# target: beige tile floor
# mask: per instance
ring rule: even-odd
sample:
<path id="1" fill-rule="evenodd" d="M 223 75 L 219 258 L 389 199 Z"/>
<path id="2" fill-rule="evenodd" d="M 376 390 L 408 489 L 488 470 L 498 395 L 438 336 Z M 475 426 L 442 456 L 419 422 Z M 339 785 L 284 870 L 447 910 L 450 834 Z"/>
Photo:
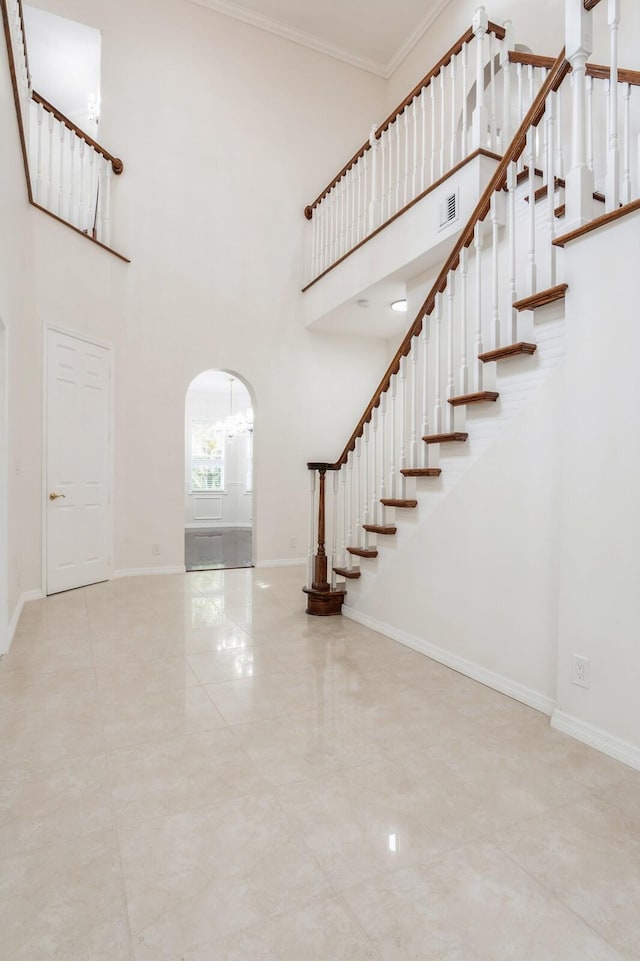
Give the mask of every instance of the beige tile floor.
<path id="1" fill-rule="evenodd" d="M 27 605 L 11 651 L 0 666 L 0 961 L 616 961 L 640 959 L 640 774 L 549 729 L 548 719 L 344 618 L 315 619 L 305 616 L 301 569 L 222 571 L 115 581 Z"/>

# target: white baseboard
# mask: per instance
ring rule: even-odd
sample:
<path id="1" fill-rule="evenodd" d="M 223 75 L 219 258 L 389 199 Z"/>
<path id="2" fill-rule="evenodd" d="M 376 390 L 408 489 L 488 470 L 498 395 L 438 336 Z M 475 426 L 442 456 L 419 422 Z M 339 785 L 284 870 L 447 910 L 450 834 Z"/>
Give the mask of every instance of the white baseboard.
<path id="1" fill-rule="evenodd" d="M 255 564 L 256 568 L 264 568 L 283 567 L 300 566 L 306 564 L 307 558 L 296 558 L 274 559 L 262 560 Z"/>
<path id="2" fill-rule="evenodd" d="M 224 523 L 217 521 L 212 523 L 204 521 L 201 522 L 187 523 L 184 526 L 186 530 L 192 530 L 205 529 L 209 530 L 226 529 L 235 529 L 252 530 L 252 522 L 244 522 Z"/>
<path id="3" fill-rule="evenodd" d="M 458 672 L 547 715 L 552 715 L 556 702 L 551 698 L 510 679 L 487 669 L 422 639 L 353 609 L 347 605 L 343 605 L 342 611 L 343 615 L 376 631 Z"/>
<path id="4" fill-rule="evenodd" d="M 606 731 L 565 712 L 555 709 L 551 718 L 551 727 L 560 732 L 566 734 L 631 767 L 640 770 L 640 746 L 629 742 L 608 733 Z"/>
<path id="5" fill-rule="evenodd" d="M 4 653 L 8 652 L 13 641 L 20 617 L 22 613 L 25 604 L 31 601 L 41 599 L 43 595 L 41 589 L 32 589 L 21 594 L 16 606 L 12 617 L 9 622 L 7 636 L 7 649 Z"/>
<path id="6" fill-rule="evenodd" d="M 176 566 L 144 568 L 125 569 L 114 571 L 113 578 L 116 579 L 127 577 L 158 575 L 168 575 L 185 574 L 186 570 L 184 565 Z"/>

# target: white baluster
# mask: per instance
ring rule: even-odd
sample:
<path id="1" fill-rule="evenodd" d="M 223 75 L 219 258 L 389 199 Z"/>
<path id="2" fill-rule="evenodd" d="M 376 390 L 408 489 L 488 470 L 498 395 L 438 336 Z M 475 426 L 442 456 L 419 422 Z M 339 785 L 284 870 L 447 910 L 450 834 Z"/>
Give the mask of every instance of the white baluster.
<path id="1" fill-rule="evenodd" d="M 387 431 L 386 424 L 387 402 L 387 391 L 382 393 L 380 400 L 380 472 L 379 491 L 379 500 L 381 501 L 386 498 L 387 490 L 386 482 L 387 472 Z M 380 509 L 379 513 L 381 518 L 380 523 L 384 525 L 385 511 L 384 506 L 380 504 Z"/>
<path id="2" fill-rule="evenodd" d="M 439 85 L 440 97 L 440 147 L 439 174 L 441 177 L 446 173 L 445 160 L 446 115 L 445 79 L 446 67 L 442 67 L 439 76 L 440 81 Z"/>
<path id="3" fill-rule="evenodd" d="M 370 151 L 366 151 L 364 157 L 363 195 L 363 209 L 362 213 L 363 223 L 363 237 L 366 237 L 373 228 L 369 219 L 368 209 L 369 185 L 371 178 L 369 173 L 370 163 L 369 157 Z"/>
<path id="4" fill-rule="evenodd" d="M 418 191 L 418 106 L 417 101 L 415 98 L 411 105 L 412 117 L 412 143 L 413 147 L 412 170 L 411 199 L 416 198 Z"/>
<path id="5" fill-rule="evenodd" d="M 565 168 L 564 160 L 563 137 L 564 132 L 563 119 L 563 111 L 562 96 L 563 86 L 555 93 L 556 137 L 556 176 L 564 180 Z"/>
<path id="6" fill-rule="evenodd" d="M 356 167 L 357 179 L 357 207 L 355 231 L 355 240 L 357 244 L 363 239 L 362 222 L 362 212 L 363 206 L 362 197 L 362 193 L 364 161 L 364 155 L 359 160 Z"/>
<path id="7" fill-rule="evenodd" d="M 523 77 L 523 65 L 517 62 L 516 67 L 518 106 L 518 116 L 517 114 L 518 123 L 521 123 L 524 118 L 524 100 Z"/>
<path id="8" fill-rule="evenodd" d="M 310 498 L 309 521 L 309 539 L 308 560 L 307 583 L 308 588 L 312 588 L 314 577 L 315 530 L 315 504 L 316 482 L 316 470 L 309 470 L 309 488 Z"/>
<path id="9" fill-rule="evenodd" d="M 36 163 L 35 194 L 36 202 L 42 205 L 42 128 L 44 116 L 44 109 L 41 103 L 36 104 L 37 130 L 37 159 Z"/>
<path id="10" fill-rule="evenodd" d="M 338 526 L 338 480 L 338 471 L 333 471 L 333 488 L 332 511 L 332 542 L 331 565 L 331 576 L 330 581 L 332 590 L 336 590 L 336 575 L 334 569 L 337 565 Z"/>
<path id="11" fill-rule="evenodd" d="M 362 437 L 358 437 L 355 445 L 356 465 L 356 478 L 355 482 L 356 486 L 355 509 L 355 546 L 362 548 L 361 506 L 362 504 L 362 480 L 361 459 Z"/>
<path id="12" fill-rule="evenodd" d="M 517 163 L 510 163 L 507 169 L 507 210 L 509 261 L 509 304 L 513 305 L 517 298 L 516 251 L 516 200 L 517 178 Z M 510 310 L 510 324 L 508 332 L 509 338 L 508 343 L 515 343 L 517 339 L 517 312 L 511 305 Z"/>
<path id="13" fill-rule="evenodd" d="M 372 412 L 371 419 L 371 429 L 373 439 L 371 457 L 372 455 L 371 494 L 370 523 L 374 525 L 378 524 L 379 505 L 377 489 L 378 487 L 378 432 L 379 408 L 376 407 Z"/>
<path id="14" fill-rule="evenodd" d="M 468 342 L 468 315 L 467 294 L 468 252 L 466 247 L 463 247 L 460 252 L 460 262 L 459 266 L 460 278 L 460 355 L 459 388 L 460 395 L 466 395 L 468 392 L 468 364 L 467 360 Z"/>
<path id="15" fill-rule="evenodd" d="M 429 392 L 428 388 L 429 382 L 429 353 L 428 349 L 430 316 L 424 316 L 422 323 L 422 330 L 421 334 L 422 348 L 422 386 L 423 406 L 422 429 L 422 437 L 429 435 Z M 422 467 L 428 467 L 428 453 L 429 449 L 427 444 L 423 442 L 422 447 L 423 454 L 422 461 Z M 414 462 L 417 467 L 418 461 Z"/>
<path id="16" fill-rule="evenodd" d="M 618 46 L 619 10 L 619 0 L 608 0 L 608 24 L 610 35 L 610 70 L 608 120 L 608 143 L 606 193 L 606 210 L 611 211 L 618 208 L 620 201 L 620 162 L 618 138 Z"/>
<path id="17" fill-rule="evenodd" d="M 441 340 L 442 308 L 442 294 L 438 292 L 435 299 L 434 319 L 435 331 L 435 348 L 434 393 L 434 433 L 438 434 L 442 432 L 441 375 L 442 367 Z"/>
<path id="18" fill-rule="evenodd" d="M 485 8 L 481 6 L 476 11 L 473 18 L 473 30 L 476 40 L 476 104 L 473 115 L 473 148 L 486 147 L 486 135 L 488 124 L 488 118 L 485 100 L 484 65 L 484 41 L 488 26 L 488 19 Z"/>
<path id="19" fill-rule="evenodd" d="M 349 506 L 348 515 L 348 527 L 347 546 L 354 546 L 353 534 L 354 522 L 354 518 L 353 465 L 354 454 L 350 452 L 347 459 L 348 471 L 348 502 Z M 353 556 L 346 550 L 346 559 L 348 570 L 353 570 Z"/>
<path id="20" fill-rule="evenodd" d="M 47 194 L 46 206 L 51 212 L 53 209 L 54 202 L 53 185 L 54 130 L 54 115 L 49 112 L 47 117 L 48 137 L 48 171 Z"/>
<path id="21" fill-rule="evenodd" d="M 482 321 L 482 252 L 483 246 L 482 223 L 477 220 L 474 230 L 474 243 L 476 275 L 475 280 L 475 354 L 474 359 L 475 381 L 475 389 L 478 393 L 483 390 L 483 364 L 478 358 L 483 352 Z"/>
<path id="22" fill-rule="evenodd" d="M 400 414 L 400 422 L 399 429 L 400 437 L 398 471 L 400 472 L 407 468 L 406 447 L 407 421 L 406 415 L 407 399 L 407 360 L 405 355 L 400 360 L 399 376 L 400 382 L 400 396 L 399 400 Z M 406 478 L 399 472 L 398 482 L 400 486 L 400 497 L 404 498 Z"/>
<path id="23" fill-rule="evenodd" d="M 587 122 L 587 165 L 590 171 L 594 171 L 594 147 L 593 124 L 593 78 L 590 76 L 586 76 L 586 91 L 587 113 L 586 124 Z"/>
<path id="24" fill-rule="evenodd" d="M 376 136 L 377 127 L 374 123 L 371 128 L 369 139 L 371 158 L 370 193 L 369 212 L 369 231 L 376 229 L 381 224 L 381 212 L 379 178 L 379 159 L 378 155 L 380 146 L 380 142 Z"/>
<path id="25" fill-rule="evenodd" d="M 431 148 L 430 171 L 430 183 L 434 182 L 436 178 L 436 108 L 435 85 L 435 78 L 432 78 L 429 85 L 431 113 Z"/>
<path id="26" fill-rule="evenodd" d="M 547 151 L 545 161 L 548 182 L 547 191 L 547 222 L 548 242 L 546 246 L 548 262 L 549 287 L 555 286 L 556 280 L 556 249 L 553 244 L 555 233 L 555 183 L 554 164 L 555 148 L 554 137 L 555 131 L 554 98 L 551 93 L 546 100 L 545 126 L 547 137 Z"/>
<path id="27" fill-rule="evenodd" d="M 406 106 L 403 115 L 404 145 L 404 191 L 403 206 L 409 202 L 409 188 L 410 166 L 410 142 L 409 119 L 409 106 Z"/>
<path id="28" fill-rule="evenodd" d="M 103 222 L 104 236 L 104 243 L 109 247 L 111 243 L 111 192 L 112 166 L 109 161 L 105 161 L 105 165 L 104 169 L 105 197 Z"/>
<path id="29" fill-rule="evenodd" d="M 349 521 L 349 516 L 347 494 L 347 470 L 346 465 L 343 465 L 340 471 L 341 484 L 342 490 L 342 498 L 343 514 L 341 532 L 341 566 L 346 567 L 347 563 L 347 533 Z"/>
<path id="30" fill-rule="evenodd" d="M 535 95 L 534 68 L 532 65 L 528 65 L 527 70 L 528 85 L 529 89 L 528 104 L 529 108 L 533 102 Z"/>
<path id="31" fill-rule="evenodd" d="M 389 189 L 388 185 L 389 177 L 388 148 L 388 131 L 384 131 L 381 136 L 380 141 L 380 174 L 381 220 L 382 223 L 386 222 L 390 214 L 390 210 Z"/>
<path id="32" fill-rule="evenodd" d="M 391 499 L 397 497 L 397 465 L 396 461 L 397 457 L 397 375 L 393 374 L 390 381 L 390 386 L 391 408 L 389 413 L 391 423 L 389 460 L 390 458 L 390 481 L 389 486 Z"/>
<path id="33" fill-rule="evenodd" d="M 411 398 L 410 403 L 411 407 L 410 428 L 411 434 L 409 454 L 409 461 L 412 468 L 418 465 L 418 442 L 417 427 L 418 405 L 418 387 L 417 368 L 419 341 L 417 337 L 413 337 L 410 355 L 411 368 L 410 372 Z"/>
<path id="34" fill-rule="evenodd" d="M 395 156 L 395 169 L 394 173 L 395 179 L 395 201 L 394 212 L 398 212 L 400 208 L 401 169 L 401 127 L 400 120 L 398 117 L 394 123 L 396 147 Z"/>
<path id="35" fill-rule="evenodd" d="M 455 338 L 454 319 L 455 272 L 451 270 L 448 275 L 446 292 L 447 300 L 447 338 L 448 342 L 447 361 L 447 378 L 446 397 L 447 401 L 455 395 L 454 378 L 454 342 Z M 447 411 L 446 417 L 447 429 L 453 432 L 454 414 L 454 410 L 453 406 L 447 403 L 446 411 Z"/>
<path id="36" fill-rule="evenodd" d="M 96 219 L 96 238 L 99 242 L 103 242 L 104 231 L 103 227 L 104 221 L 105 182 L 104 158 L 98 154 L 97 161 L 98 189 L 97 216 Z"/>
<path id="37" fill-rule="evenodd" d="M 426 182 L 427 146 L 427 128 L 426 113 L 427 99 L 426 88 L 423 88 L 420 95 L 421 125 L 421 158 L 420 167 L 421 171 L 420 186 L 421 193 L 425 190 Z"/>
<path id="38" fill-rule="evenodd" d="M 64 198 L 63 194 L 64 186 L 64 173 L 65 165 L 64 161 L 66 128 L 64 124 L 59 122 L 59 175 L 58 198 L 58 216 L 62 218 L 64 215 Z"/>
<path id="39" fill-rule="evenodd" d="M 75 164 L 75 149 L 77 138 L 74 132 L 70 130 L 69 139 L 69 195 L 68 218 L 69 223 L 74 224 L 75 206 L 75 172 L 74 168 Z"/>
<path id="40" fill-rule="evenodd" d="M 450 70 L 451 74 L 451 116 L 450 123 L 451 127 L 450 134 L 450 169 L 456 164 L 456 134 L 457 112 L 456 83 L 456 55 L 454 54 L 451 60 Z"/>
<path id="41" fill-rule="evenodd" d="M 363 463 L 364 467 L 363 474 L 363 499 L 362 522 L 363 528 L 369 524 L 370 484 L 370 456 L 369 445 L 370 423 L 365 423 L 362 436 L 363 442 Z M 364 530 L 364 547 L 368 549 L 370 541 L 370 535 L 368 531 Z"/>
<path id="42" fill-rule="evenodd" d="M 462 82 L 462 113 L 460 139 L 460 156 L 461 160 L 466 158 L 468 151 L 468 56 L 469 44 L 464 43 L 460 54 L 461 60 Z"/>
<path id="43" fill-rule="evenodd" d="M 529 293 L 534 294 L 537 289 L 536 246 L 535 175 L 535 132 L 531 127 L 527 133 L 526 145 L 527 151 L 527 161 L 529 168 L 529 178 L 528 182 L 529 188 L 528 221 L 528 277 Z"/>
<path id="44" fill-rule="evenodd" d="M 623 133 L 623 176 L 621 196 L 622 204 L 630 203 L 632 194 L 631 187 L 631 166 L 630 143 L 630 108 L 631 86 L 628 82 L 623 85 L 623 120 L 624 124 Z"/>

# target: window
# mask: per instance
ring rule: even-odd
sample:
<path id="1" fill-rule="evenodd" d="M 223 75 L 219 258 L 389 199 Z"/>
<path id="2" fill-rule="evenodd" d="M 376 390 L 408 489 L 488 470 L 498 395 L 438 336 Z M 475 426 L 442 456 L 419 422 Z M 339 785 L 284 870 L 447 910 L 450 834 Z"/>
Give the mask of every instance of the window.
<path id="1" fill-rule="evenodd" d="M 192 421 L 191 426 L 190 465 L 190 483 L 192 492 L 207 491 L 224 491 L 224 431 L 215 423 Z"/>

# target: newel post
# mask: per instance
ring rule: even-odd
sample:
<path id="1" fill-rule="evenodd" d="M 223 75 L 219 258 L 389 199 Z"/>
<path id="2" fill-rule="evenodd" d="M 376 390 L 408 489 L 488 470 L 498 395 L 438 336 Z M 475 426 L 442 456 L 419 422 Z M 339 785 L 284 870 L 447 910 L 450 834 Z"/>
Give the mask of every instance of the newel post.
<path id="1" fill-rule="evenodd" d="M 307 604 L 306 613 L 321 616 L 340 614 L 346 590 L 331 589 L 328 579 L 328 560 L 326 550 L 326 473 L 331 465 L 313 462 L 306 465 L 312 473 L 311 492 L 311 513 L 310 528 L 311 538 L 309 560 L 309 584 L 302 589 L 307 595 Z M 315 521 L 314 512 L 315 500 L 316 472 L 318 476 L 317 543 L 314 534 Z"/>
<path id="2" fill-rule="evenodd" d="M 594 182 L 593 173 L 588 164 L 587 141 L 586 65 L 593 48 L 593 13 L 585 10 L 583 0 L 565 0 L 566 57 L 572 68 L 572 126 L 571 167 L 566 178 L 566 229 L 570 230 L 583 225 L 591 219 Z"/>

